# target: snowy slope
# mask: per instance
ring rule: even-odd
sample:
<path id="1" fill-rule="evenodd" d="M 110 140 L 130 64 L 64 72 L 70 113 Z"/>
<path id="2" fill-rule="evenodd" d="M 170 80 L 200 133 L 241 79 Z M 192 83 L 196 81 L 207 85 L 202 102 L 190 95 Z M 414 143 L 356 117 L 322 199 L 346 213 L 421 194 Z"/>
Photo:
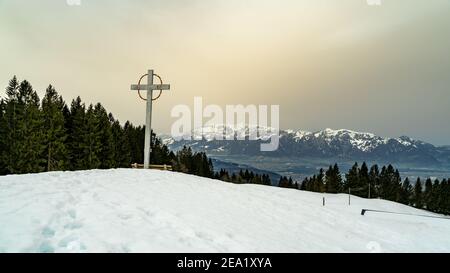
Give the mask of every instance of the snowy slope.
<path id="1" fill-rule="evenodd" d="M 450 252 L 450 220 L 402 215 L 369 214 L 360 216 L 361 208 L 379 209 L 407 213 L 432 214 L 398 204 L 380 200 L 368 200 L 352 197 L 352 205 L 348 206 L 348 195 L 327 195 L 255 185 L 237 185 L 171 172 L 120 169 L 104 171 L 60 172 L 0 177 L 0 252 L 370 252 L 374 251 L 391 252 Z M 322 207 L 322 196 L 327 199 L 327 207 Z"/>

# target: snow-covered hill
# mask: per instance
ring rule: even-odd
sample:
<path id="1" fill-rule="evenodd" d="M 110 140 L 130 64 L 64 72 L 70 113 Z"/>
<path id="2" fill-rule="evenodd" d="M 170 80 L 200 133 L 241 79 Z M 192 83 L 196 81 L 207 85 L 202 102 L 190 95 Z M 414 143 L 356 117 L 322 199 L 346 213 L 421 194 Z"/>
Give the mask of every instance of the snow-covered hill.
<path id="1" fill-rule="evenodd" d="M 256 185 L 238 185 L 172 172 L 121 169 L 100 171 L 60 172 L 0 177 L 0 252 L 370 252 L 374 251 L 389 252 L 450 252 L 450 220 L 415 216 L 369 213 L 364 216 L 360 214 L 362 208 L 384 210 L 396 212 L 431 215 L 427 212 L 383 200 L 368 200 L 352 197 L 352 206 L 348 205 L 348 195 L 327 195 Z M 322 207 L 322 197 L 326 197 L 326 206 Z"/>

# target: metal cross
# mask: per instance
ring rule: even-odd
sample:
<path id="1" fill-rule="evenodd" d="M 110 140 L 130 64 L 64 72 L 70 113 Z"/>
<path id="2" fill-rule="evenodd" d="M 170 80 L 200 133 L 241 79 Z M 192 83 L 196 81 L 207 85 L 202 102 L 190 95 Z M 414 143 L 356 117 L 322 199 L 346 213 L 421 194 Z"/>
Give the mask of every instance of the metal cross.
<path id="1" fill-rule="evenodd" d="M 131 85 L 131 90 L 135 90 L 137 91 L 141 90 L 143 91 L 147 91 L 147 95 L 146 118 L 145 138 L 144 153 L 144 169 L 149 169 L 150 162 L 151 148 L 151 128 L 152 110 L 153 90 L 170 90 L 170 84 L 153 84 L 153 79 L 155 75 L 153 70 L 148 70 L 147 79 L 147 85 Z"/>

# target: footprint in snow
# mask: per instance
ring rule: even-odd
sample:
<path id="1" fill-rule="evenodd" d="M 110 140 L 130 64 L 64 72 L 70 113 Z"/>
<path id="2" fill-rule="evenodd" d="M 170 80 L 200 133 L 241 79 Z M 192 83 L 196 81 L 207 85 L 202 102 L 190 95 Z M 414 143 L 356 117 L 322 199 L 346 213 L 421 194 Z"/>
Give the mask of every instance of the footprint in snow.
<path id="1" fill-rule="evenodd" d="M 72 230 L 81 228 L 84 225 L 80 222 L 76 221 L 69 223 L 65 225 L 64 224 L 64 229 L 67 229 Z"/>
<path id="2" fill-rule="evenodd" d="M 56 232 L 51 228 L 47 226 L 45 227 L 44 227 L 42 231 L 42 235 L 47 238 L 50 238 L 54 236 Z"/>
<path id="3" fill-rule="evenodd" d="M 120 219 L 125 220 L 131 219 L 133 216 L 132 214 L 123 213 L 119 213 L 118 216 Z"/>
<path id="4" fill-rule="evenodd" d="M 54 247 L 52 245 L 49 241 L 44 241 L 44 243 L 43 241 L 39 247 L 39 252 L 42 253 L 54 253 L 55 251 Z"/>
<path id="5" fill-rule="evenodd" d="M 76 210 L 74 209 L 69 209 L 71 210 L 67 210 L 69 211 L 67 212 L 70 217 L 70 218 L 75 219 L 76 217 Z"/>
<path id="6" fill-rule="evenodd" d="M 69 244 L 73 243 L 78 241 L 78 237 L 75 235 L 68 235 L 59 241 L 58 246 L 59 247 L 65 248 L 69 246 Z"/>

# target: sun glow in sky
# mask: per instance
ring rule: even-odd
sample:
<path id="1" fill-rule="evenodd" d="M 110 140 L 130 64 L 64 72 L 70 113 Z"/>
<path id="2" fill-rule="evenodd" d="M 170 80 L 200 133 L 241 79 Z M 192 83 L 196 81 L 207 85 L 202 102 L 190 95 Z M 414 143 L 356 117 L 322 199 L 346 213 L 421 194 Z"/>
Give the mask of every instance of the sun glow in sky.
<path id="1" fill-rule="evenodd" d="M 177 104 L 193 105 L 193 96 L 202 96 L 205 104 L 279 104 L 281 128 L 319 130 L 327 127 L 369 131 L 384 136 L 406 135 L 437 144 L 450 144 L 450 56 L 450 0 L 382 0 L 382 6 L 369 6 L 365 0 L 318 0 L 310 1 L 288 0 L 277 1 L 259 0 L 152 0 L 81 0 L 81 6 L 69 6 L 65 0 L 26 1 L 22 0 L 0 0 L 0 85 L 5 86 L 13 75 L 29 80 L 42 97 L 47 84 L 53 84 L 68 102 L 79 94 L 85 102 L 100 102 L 119 119 L 140 123 L 144 122 L 145 105 L 128 87 L 151 67 L 173 88 L 155 104 L 153 125 L 158 132 L 169 132 L 172 121 L 170 110 Z"/>

